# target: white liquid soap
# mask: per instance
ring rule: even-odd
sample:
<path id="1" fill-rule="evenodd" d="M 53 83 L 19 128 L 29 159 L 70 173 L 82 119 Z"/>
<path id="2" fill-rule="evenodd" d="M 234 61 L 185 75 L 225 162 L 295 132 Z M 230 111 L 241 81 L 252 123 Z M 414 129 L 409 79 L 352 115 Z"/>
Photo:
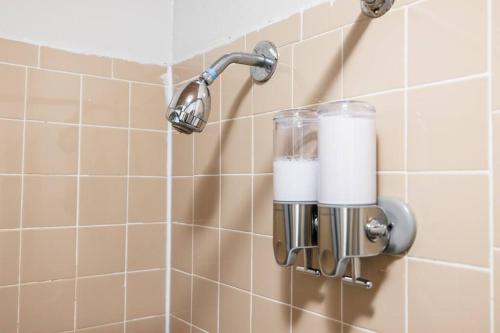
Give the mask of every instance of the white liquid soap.
<path id="1" fill-rule="evenodd" d="M 376 177 L 376 134 L 374 113 L 366 116 L 350 115 L 344 111 L 320 116 L 318 140 L 320 167 L 319 177 L 320 177 L 318 202 L 322 204 L 341 205 L 366 205 L 375 204 L 377 200 Z"/>
<path id="2" fill-rule="evenodd" d="M 275 201 L 290 202 L 317 202 L 317 189 L 319 164 L 318 160 L 308 159 L 278 159 L 273 161 L 273 186 L 274 194 L 273 198 Z"/>

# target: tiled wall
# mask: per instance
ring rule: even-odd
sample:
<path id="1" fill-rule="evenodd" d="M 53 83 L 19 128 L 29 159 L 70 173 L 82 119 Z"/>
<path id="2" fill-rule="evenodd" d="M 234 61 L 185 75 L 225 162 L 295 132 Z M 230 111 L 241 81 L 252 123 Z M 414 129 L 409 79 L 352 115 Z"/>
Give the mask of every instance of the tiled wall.
<path id="1" fill-rule="evenodd" d="M 0 39 L 0 333 L 49 333 L 66 332 L 107 333 L 124 332 L 151 333 L 162 332 L 164 324 L 166 209 L 166 133 L 164 90 L 160 77 L 166 68 L 153 65 L 141 65 L 121 60 L 69 53 L 59 50 Z"/>
<path id="2" fill-rule="evenodd" d="M 500 187 L 500 175 L 493 183 L 493 173 L 500 174 L 500 64 L 500 0 L 494 0 L 397 0 L 394 8 L 382 18 L 369 21 L 358 12 L 359 1 L 339 0 L 310 9 L 237 40 L 226 46 L 192 58 L 174 66 L 174 80 L 177 85 L 196 75 L 223 53 L 251 49 L 260 39 L 268 39 L 280 46 L 279 69 L 270 81 L 263 85 L 252 83 L 246 66 L 231 66 L 212 86 L 212 112 L 209 124 L 201 135 L 173 134 L 173 216 L 171 333 L 197 332 L 279 333 L 328 332 L 434 333 L 441 332 L 500 332 L 500 195 L 493 196 Z M 379 191 L 381 195 L 398 197 L 409 202 L 418 219 L 418 237 L 408 255 L 399 257 L 382 256 L 363 261 L 364 274 L 374 281 L 375 288 L 368 290 L 341 284 L 338 279 L 315 278 L 278 266 L 274 261 L 272 247 L 272 118 L 277 110 L 312 105 L 340 99 L 362 99 L 377 107 Z"/>

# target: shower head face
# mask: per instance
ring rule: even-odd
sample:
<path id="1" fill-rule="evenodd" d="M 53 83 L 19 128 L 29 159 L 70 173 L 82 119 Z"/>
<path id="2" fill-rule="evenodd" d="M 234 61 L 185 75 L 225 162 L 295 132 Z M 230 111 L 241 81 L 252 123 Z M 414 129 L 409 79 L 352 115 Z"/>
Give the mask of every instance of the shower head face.
<path id="1" fill-rule="evenodd" d="M 199 78 L 189 82 L 179 89 L 176 93 L 169 106 L 168 120 L 171 122 L 173 127 L 180 132 L 187 134 L 191 134 L 193 132 L 201 132 L 204 128 L 209 118 L 211 101 L 210 94 L 207 83 L 203 79 Z"/>

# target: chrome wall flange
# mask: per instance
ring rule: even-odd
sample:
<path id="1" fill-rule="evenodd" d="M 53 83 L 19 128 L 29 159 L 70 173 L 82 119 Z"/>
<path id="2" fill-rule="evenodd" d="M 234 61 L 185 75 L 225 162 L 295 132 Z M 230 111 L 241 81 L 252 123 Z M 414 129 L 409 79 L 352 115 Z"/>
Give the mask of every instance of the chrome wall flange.
<path id="1" fill-rule="evenodd" d="M 366 15 L 373 18 L 377 18 L 383 15 L 390 10 L 394 2 L 394 0 L 361 0 L 360 4 L 362 12 Z"/>
<path id="2" fill-rule="evenodd" d="M 279 56 L 277 47 L 273 43 L 269 41 L 260 41 L 254 48 L 253 53 L 262 56 L 273 61 L 262 67 L 257 66 L 253 66 L 250 68 L 250 72 L 253 79 L 258 82 L 264 82 L 270 79 L 274 73 L 277 67 L 278 61 Z"/>

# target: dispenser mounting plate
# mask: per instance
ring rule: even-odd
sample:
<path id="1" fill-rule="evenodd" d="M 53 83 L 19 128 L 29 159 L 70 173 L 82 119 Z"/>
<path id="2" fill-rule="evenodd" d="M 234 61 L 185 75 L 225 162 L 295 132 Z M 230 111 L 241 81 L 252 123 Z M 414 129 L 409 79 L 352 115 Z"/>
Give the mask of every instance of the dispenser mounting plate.
<path id="1" fill-rule="evenodd" d="M 278 62 L 278 50 L 276 46 L 272 42 L 268 41 L 260 41 L 254 48 L 253 54 L 261 55 L 269 59 L 275 60 L 271 66 L 261 67 L 254 66 L 250 67 L 250 72 L 253 79 L 258 82 L 264 82 L 270 79 L 274 73 L 276 69 Z"/>
<path id="2" fill-rule="evenodd" d="M 414 241 L 416 236 L 416 220 L 409 206 L 401 200 L 392 198 L 380 197 L 378 200 L 378 205 L 385 213 L 391 229 L 389 242 L 383 253 L 392 254 L 400 254 L 405 252 L 410 248 Z"/>

